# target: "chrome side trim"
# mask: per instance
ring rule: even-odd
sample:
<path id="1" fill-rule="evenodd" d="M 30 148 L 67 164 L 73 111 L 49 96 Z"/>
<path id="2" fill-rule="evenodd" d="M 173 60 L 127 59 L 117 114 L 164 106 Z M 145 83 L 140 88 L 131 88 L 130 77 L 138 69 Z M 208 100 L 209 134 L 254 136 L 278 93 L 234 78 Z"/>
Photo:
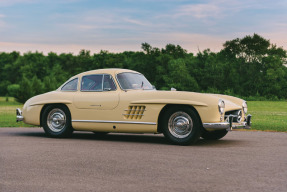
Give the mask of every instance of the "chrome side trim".
<path id="1" fill-rule="evenodd" d="M 121 115 L 128 116 L 145 116 L 142 114 L 123 114 Z"/>
<path id="2" fill-rule="evenodd" d="M 23 121 L 24 118 L 23 118 L 21 109 L 17 108 L 16 111 L 16 122 Z"/>
<path id="3" fill-rule="evenodd" d="M 156 123 L 152 122 L 143 122 L 127 121 L 114 121 L 98 120 L 72 120 L 72 122 L 78 122 L 93 123 L 111 123 L 126 124 L 139 124 L 152 125 L 156 125 Z"/>

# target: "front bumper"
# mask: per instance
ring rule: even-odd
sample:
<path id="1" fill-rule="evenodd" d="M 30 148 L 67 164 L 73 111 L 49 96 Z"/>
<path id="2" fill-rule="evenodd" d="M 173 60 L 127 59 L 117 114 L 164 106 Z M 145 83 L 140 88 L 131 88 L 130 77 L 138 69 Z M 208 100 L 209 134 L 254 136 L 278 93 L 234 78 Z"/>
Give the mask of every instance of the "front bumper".
<path id="1" fill-rule="evenodd" d="M 238 123 L 234 123 L 233 120 L 234 116 L 233 115 L 229 115 L 226 122 L 218 123 L 203 123 L 203 127 L 206 129 L 227 129 L 225 130 L 230 131 L 234 129 L 250 129 L 251 127 L 251 115 L 247 115 L 246 120 L 246 121 Z"/>
<path id="2" fill-rule="evenodd" d="M 23 119 L 24 119 L 22 115 L 22 111 L 18 108 L 16 110 L 16 122 L 23 121 Z"/>

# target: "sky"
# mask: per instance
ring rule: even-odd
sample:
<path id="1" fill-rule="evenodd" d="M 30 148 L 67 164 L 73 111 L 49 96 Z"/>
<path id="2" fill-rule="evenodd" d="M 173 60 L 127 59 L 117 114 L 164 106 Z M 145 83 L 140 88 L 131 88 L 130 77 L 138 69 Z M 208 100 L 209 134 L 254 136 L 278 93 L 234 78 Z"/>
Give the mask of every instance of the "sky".
<path id="1" fill-rule="evenodd" d="M 224 42 L 256 33 L 280 47 L 287 49 L 287 0 L 162 0 L 0 0 L 0 52 L 18 51 L 22 53 L 30 51 L 37 51 L 46 54 L 50 52 L 78 54 L 82 49 L 89 50 L 93 53 L 97 53 L 101 50 L 106 50 L 110 52 L 141 51 L 141 44 L 147 42 L 153 47 L 163 48 L 168 44 L 180 45 L 189 52 L 196 53 L 208 48 L 214 52 L 220 51 L 223 47 Z"/>

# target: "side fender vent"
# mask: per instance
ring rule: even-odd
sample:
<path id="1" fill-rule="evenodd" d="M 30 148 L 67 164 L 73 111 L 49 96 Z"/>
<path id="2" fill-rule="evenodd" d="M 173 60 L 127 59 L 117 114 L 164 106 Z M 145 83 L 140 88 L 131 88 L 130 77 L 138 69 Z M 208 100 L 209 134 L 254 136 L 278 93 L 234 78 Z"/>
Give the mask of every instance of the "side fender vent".
<path id="1" fill-rule="evenodd" d="M 126 109 L 124 114 L 123 115 L 125 119 L 141 119 L 143 117 L 144 113 L 146 107 L 144 106 L 129 106 L 128 109 Z"/>

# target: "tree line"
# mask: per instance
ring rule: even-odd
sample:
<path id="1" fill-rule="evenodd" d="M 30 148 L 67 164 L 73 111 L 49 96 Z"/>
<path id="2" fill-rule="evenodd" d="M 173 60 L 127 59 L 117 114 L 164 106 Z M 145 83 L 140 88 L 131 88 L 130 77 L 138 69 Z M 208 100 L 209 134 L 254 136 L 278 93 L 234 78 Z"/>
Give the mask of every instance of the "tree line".
<path id="1" fill-rule="evenodd" d="M 32 96 L 57 89 L 63 83 L 72 76 L 85 71 L 104 68 L 124 68 L 138 71 L 145 75 L 150 82 L 159 90 L 167 90 L 173 87 L 181 91 L 187 91 L 220 93 L 252 99 L 269 99 L 274 100 L 287 98 L 287 67 L 285 66 L 287 57 L 286 50 L 273 44 L 268 40 L 257 34 L 254 34 L 224 42 L 222 50 L 216 53 L 209 50 L 199 51 L 196 55 L 189 53 L 179 45 L 168 44 L 162 49 L 154 47 L 147 43 L 142 43 L 142 51 L 135 52 L 131 51 L 127 51 L 120 53 L 111 53 L 107 51 L 101 51 L 92 55 L 89 50 L 81 50 L 78 55 L 68 54 L 64 53 L 58 54 L 51 52 L 47 55 L 37 52 L 29 52 L 22 55 L 15 51 L 10 53 L 0 52 L 0 96 L 13 96 L 19 101 L 23 103 Z"/>

